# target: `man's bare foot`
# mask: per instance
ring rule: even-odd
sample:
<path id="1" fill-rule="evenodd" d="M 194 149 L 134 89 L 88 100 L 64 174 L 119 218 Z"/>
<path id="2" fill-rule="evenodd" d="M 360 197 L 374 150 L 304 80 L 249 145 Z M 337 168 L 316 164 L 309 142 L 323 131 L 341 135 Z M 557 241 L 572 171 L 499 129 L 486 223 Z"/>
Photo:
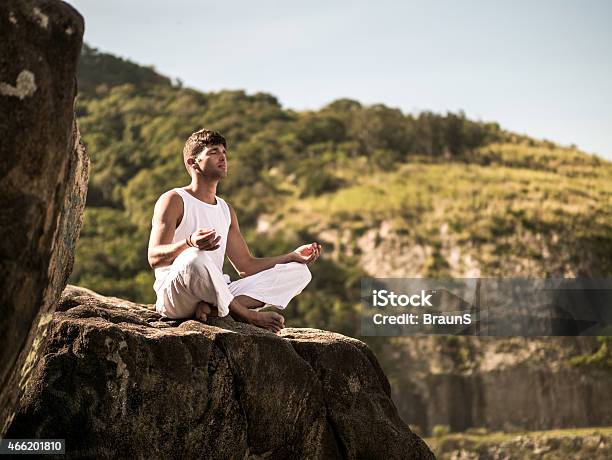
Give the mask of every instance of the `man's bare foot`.
<path id="1" fill-rule="evenodd" d="M 276 312 L 272 312 L 266 311 L 267 312 L 250 311 L 247 321 L 251 324 L 271 331 L 277 334 L 284 326 L 284 317 Z"/>
<path id="2" fill-rule="evenodd" d="M 208 303 L 204 301 L 200 301 L 196 307 L 195 316 L 198 320 L 205 322 L 210 314 L 212 316 L 213 311 L 213 307 Z"/>

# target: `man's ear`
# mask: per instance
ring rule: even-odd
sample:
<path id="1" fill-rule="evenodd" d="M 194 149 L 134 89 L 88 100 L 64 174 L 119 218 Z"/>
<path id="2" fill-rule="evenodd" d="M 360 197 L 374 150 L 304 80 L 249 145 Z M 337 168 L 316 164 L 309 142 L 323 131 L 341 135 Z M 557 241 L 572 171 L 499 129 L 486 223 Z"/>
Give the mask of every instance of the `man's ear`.
<path id="1" fill-rule="evenodd" d="M 193 158 L 188 158 L 187 161 L 187 165 L 190 167 L 194 167 L 195 164 L 195 170 L 199 170 L 199 167 Z"/>

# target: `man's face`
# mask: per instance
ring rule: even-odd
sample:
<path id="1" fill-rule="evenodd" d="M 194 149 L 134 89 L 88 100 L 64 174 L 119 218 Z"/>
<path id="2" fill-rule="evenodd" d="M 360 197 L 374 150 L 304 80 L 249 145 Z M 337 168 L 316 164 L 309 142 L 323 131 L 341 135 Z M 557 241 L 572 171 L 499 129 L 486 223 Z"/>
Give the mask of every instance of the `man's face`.
<path id="1" fill-rule="evenodd" d="M 195 159 L 195 163 L 203 175 L 207 177 L 211 177 L 221 179 L 226 177 L 228 169 L 227 154 L 225 147 L 219 144 L 205 147 Z"/>

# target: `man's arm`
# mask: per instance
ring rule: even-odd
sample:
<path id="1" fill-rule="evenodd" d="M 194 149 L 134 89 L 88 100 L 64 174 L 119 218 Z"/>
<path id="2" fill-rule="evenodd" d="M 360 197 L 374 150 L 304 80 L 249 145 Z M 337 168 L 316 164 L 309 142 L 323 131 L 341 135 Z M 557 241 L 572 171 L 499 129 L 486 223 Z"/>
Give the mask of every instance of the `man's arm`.
<path id="1" fill-rule="evenodd" d="M 290 253 L 281 255 L 280 256 L 259 258 L 253 257 L 244 238 L 241 233 L 236 215 L 232 207 L 228 205 L 230 210 L 231 218 L 231 222 L 228 234 L 226 253 L 230 261 L 241 277 L 248 276 L 255 274 L 273 267 L 277 264 L 281 264 L 291 262 L 310 263 L 317 259 L 320 253 L 321 246 L 317 243 L 303 246 Z"/>
<path id="2" fill-rule="evenodd" d="M 181 197 L 177 194 L 171 191 L 163 194 L 158 200 L 155 205 L 151 231 L 148 249 L 148 260 L 150 265 L 153 269 L 171 265 L 175 258 L 183 251 L 189 247 L 186 241 L 181 241 L 172 243 L 176 229 L 182 218 L 183 212 L 183 206 Z"/>

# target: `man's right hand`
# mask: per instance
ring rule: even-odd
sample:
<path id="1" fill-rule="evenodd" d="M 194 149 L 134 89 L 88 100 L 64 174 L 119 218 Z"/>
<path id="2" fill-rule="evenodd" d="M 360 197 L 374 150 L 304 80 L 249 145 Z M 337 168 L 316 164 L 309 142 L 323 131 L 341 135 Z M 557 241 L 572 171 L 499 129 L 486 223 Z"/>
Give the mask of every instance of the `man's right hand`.
<path id="1" fill-rule="evenodd" d="M 201 250 L 212 251 L 217 249 L 221 246 L 218 244 L 222 236 L 216 236 L 216 232 L 214 228 L 200 228 L 195 232 L 190 235 L 190 239 L 193 245 L 197 247 Z"/>

